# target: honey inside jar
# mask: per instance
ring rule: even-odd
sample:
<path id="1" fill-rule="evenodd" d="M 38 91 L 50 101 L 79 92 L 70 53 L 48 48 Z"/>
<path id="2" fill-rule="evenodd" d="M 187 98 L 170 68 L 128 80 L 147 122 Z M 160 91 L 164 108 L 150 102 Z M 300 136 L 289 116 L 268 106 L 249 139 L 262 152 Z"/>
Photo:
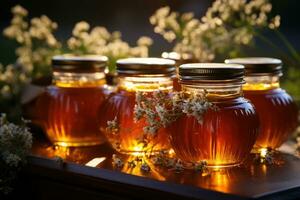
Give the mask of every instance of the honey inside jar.
<path id="1" fill-rule="evenodd" d="M 105 141 L 104 137 L 100 132 L 97 125 L 97 112 L 101 106 L 105 98 L 105 80 L 104 69 L 106 65 L 107 58 L 99 56 L 87 56 L 81 57 L 75 56 L 66 55 L 62 56 L 55 56 L 52 61 L 53 65 L 53 84 L 47 88 L 45 93 L 38 99 L 37 106 L 40 110 L 40 116 L 44 116 L 42 120 L 42 125 L 49 139 L 53 144 L 61 146 L 87 146 L 100 144 Z"/>
<path id="2" fill-rule="evenodd" d="M 230 59 L 225 61 L 228 63 L 238 63 L 244 65 L 246 69 L 246 75 L 245 79 L 246 83 L 243 87 L 245 97 L 253 103 L 259 115 L 261 126 L 259 135 L 255 144 L 255 150 L 266 149 L 270 148 L 275 149 L 281 146 L 289 137 L 293 132 L 297 126 L 298 109 L 292 98 L 285 90 L 281 89 L 279 79 L 282 74 L 281 67 L 282 63 L 281 60 L 272 58 L 238 58 L 236 59 Z"/>
<path id="3" fill-rule="evenodd" d="M 178 157 L 187 162 L 197 162 L 205 160 L 210 167 L 228 167 L 241 164 L 249 154 L 254 144 L 258 134 L 259 128 L 259 121 L 254 108 L 250 102 L 242 97 L 243 72 L 244 68 L 240 65 L 229 65 L 213 63 L 207 64 L 191 64 L 181 65 L 179 69 L 179 75 L 183 92 L 188 96 L 202 94 L 206 94 L 207 101 L 214 104 L 217 109 L 209 109 L 203 115 L 203 122 L 199 123 L 197 119 L 193 116 L 184 115 L 169 126 L 171 137 L 171 145 Z"/>
<path id="4" fill-rule="evenodd" d="M 134 155 L 147 154 L 153 154 L 163 150 L 168 150 L 169 148 L 168 135 L 165 129 L 160 129 L 155 136 L 144 138 L 144 141 L 140 141 L 144 134 L 144 128 L 147 124 L 145 119 L 135 121 L 134 111 L 136 103 L 136 93 L 141 92 L 150 97 L 152 96 L 155 91 L 162 91 L 167 93 L 171 92 L 173 83 L 171 77 L 175 70 L 174 65 L 174 61 L 165 59 L 151 58 L 130 58 L 117 61 L 117 69 L 119 76 L 119 83 L 117 92 L 113 94 L 106 100 L 99 113 L 100 123 L 100 130 L 105 133 L 106 137 L 114 149 L 122 153 Z M 117 124 L 117 130 L 114 132 L 108 129 L 108 121 L 113 121 L 114 119 Z"/>

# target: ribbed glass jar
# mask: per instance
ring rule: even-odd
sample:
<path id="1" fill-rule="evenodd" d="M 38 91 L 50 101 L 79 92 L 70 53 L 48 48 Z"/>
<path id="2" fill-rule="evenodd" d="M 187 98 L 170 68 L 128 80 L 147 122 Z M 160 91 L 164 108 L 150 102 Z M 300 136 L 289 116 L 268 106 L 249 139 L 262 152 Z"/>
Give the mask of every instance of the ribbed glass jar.
<path id="1" fill-rule="evenodd" d="M 100 144 L 105 141 L 105 137 L 100 132 L 97 125 L 97 114 L 105 98 L 105 76 L 104 71 L 107 61 L 107 57 L 97 56 L 82 56 L 63 55 L 53 57 L 52 61 L 53 67 L 53 84 L 47 88 L 45 94 L 38 99 L 37 105 L 43 117 L 42 122 L 43 127 L 49 139 L 53 144 L 61 146 L 87 146 Z"/>
<path id="2" fill-rule="evenodd" d="M 169 126 L 171 137 L 171 146 L 174 150 L 177 156 L 181 159 L 188 162 L 197 162 L 207 160 L 208 166 L 217 167 L 226 167 L 238 165 L 248 156 L 254 144 L 258 134 L 259 128 L 259 121 L 254 108 L 250 102 L 243 97 L 242 90 L 244 67 L 240 65 L 235 65 L 212 63 L 197 63 L 195 64 L 189 64 L 181 65 L 179 69 L 179 77 L 183 93 L 188 96 L 197 95 L 205 96 L 207 102 L 213 104 L 216 109 L 208 109 L 203 115 L 203 119 L 201 124 L 194 116 L 183 115 L 174 123 Z"/>
<path id="3" fill-rule="evenodd" d="M 256 57 L 251 57 L 247 58 L 243 58 L 229 59 L 224 62 L 231 63 L 244 64 L 246 71 L 246 76 L 245 78 L 246 84 L 242 87 L 246 98 L 250 100 L 254 104 L 259 115 L 261 127 L 259 135 L 255 145 L 255 149 L 260 151 L 263 149 L 268 148 L 275 149 L 281 146 L 289 137 L 293 132 L 297 126 L 298 109 L 291 96 L 284 90 L 280 88 L 279 80 L 282 73 L 282 61 L 274 58 Z"/>
<path id="4" fill-rule="evenodd" d="M 117 70 L 119 78 L 117 92 L 109 96 L 99 113 L 100 123 L 100 130 L 105 133 L 106 137 L 111 144 L 113 148 L 122 153 L 134 155 L 138 155 L 148 153 L 156 153 L 162 150 L 169 150 L 168 134 L 164 128 L 160 129 L 154 137 L 147 137 L 144 131 L 144 128 L 147 124 L 145 119 L 135 121 L 134 111 L 136 103 L 136 92 L 142 92 L 147 96 L 152 96 L 155 91 L 162 91 L 168 93 L 172 92 L 173 86 L 172 77 L 175 72 L 175 62 L 171 60 L 159 58 L 130 58 L 126 59 L 117 60 Z M 113 122 L 114 124 L 115 122 L 114 131 L 107 126 Z M 146 144 L 140 140 L 144 137 Z"/>

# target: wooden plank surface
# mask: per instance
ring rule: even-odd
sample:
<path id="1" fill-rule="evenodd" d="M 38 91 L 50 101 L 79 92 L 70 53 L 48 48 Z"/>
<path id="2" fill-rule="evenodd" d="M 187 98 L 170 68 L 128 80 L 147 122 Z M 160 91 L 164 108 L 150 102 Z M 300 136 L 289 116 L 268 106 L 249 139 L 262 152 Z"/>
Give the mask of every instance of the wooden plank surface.
<path id="1" fill-rule="evenodd" d="M 165 197 L 182 199 L 184 197 L 187 199 L 267 199 L 273 196 L 278 197 L 292 199 L 296 196 L 300 198 L 300 160 L 292 155 L 282 153 L 276 157 L 277 165 L 253 164 L 251 156 L 243 166 L 230 169 L 214 171 L 208 175 L 204 176 L 192 170 L 186 170 L 180 174 L 162 167 L 150 165 L 151 169 L 149 173 L 142 172 L 139 168 L 131 169 L 128 168 L 118 169 L 113 168 L 111 158 L 114 151 L 107 145 L 85 148 L 55 148 L 43 140 L 35 143 L 26 173 L 31 175 L 31 177 L 39 177 L 38 180 L 42 180 L 58 184 L 69 186 L 87 191 L 94 191 L 96 195 L 98 193 L 114 196 L 116 198 L 128 197 L 129 199 L 140 198 L 151 199 L 157 197 Z M 84 165 L 95 158 L 105 158 L 105 160 L 95 167 L 89 167 Z M 64 163 L 57 162 L 54 156 L 59 156 L 64 159 Z M 127 156 L 122 159 L 129 159 Z"/>

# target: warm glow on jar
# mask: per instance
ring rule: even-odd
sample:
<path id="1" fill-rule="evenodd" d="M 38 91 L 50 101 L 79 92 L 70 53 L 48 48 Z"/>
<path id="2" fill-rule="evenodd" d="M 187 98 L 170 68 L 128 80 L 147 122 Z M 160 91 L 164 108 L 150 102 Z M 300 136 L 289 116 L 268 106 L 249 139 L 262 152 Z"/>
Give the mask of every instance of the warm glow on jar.
<path id="1" fill-rule="evenodd" d="M 81 88 L 94 87 L 102 86 L 106 83 L 105 80 L 105 75 L 103 72 L 87 73 L 79 73 L 61 72 L 54 72 L 53 75 L 55 86 L 59 87 L 70 88 L 78 88 L 83 87 Z"/>
<path id="2" fill-rule="evenodd" d="M 104 137 L 99 130 L 97 124 L 97 113 L 105 98 L 105 80 L 104 69 L 106 65 L 106 58 L 97 56 L 93 57 L 61 56 L 53 57 L 53 84 L 47 88 L 45 94 L 41 96 L 38 100 L 37 106 L 44 117 L 42 124 L 45 131 L 49 139 L 53 144 L 66 147 L 73 146 L 87 146 L 100 144 L 104 142 Z"/>
<path id="3" fill-rule="evenodd" d="M 277 76 L 255 76 L 251 77 L 245 77 L 245 79 L 246 83 L 243 86 L 243 90 L 246 91 L 254 91 L 254 90 L 258 91 L 269 90 L 279 88 L 280 84 L 279 83 L 279 77 Z"/>
<path id="4" fill-rule="evenodd" d="M 156 153 L 162 150 L 169 150 L 168 134 L 165 129 L 160 129 L 154 137 L 147 137 L 145 140 L 141 141 L 141 137 L 145 136 L 144 128 L 148 123 L 143 119 L 135 122 L 134 112 L 136 101 L 136 92 L 144 92 L 147 96 L 151 96 L 154 92 L 159 90 L 167 93 L 171 92 L 173 83 L 171 77 L 175 70 L 173 61 L 165 59 L 149 58 L 131 58 L 117 61 L 117 70 L 119 74 L 119 81 L 117 93 L 111 95 L 105 102 L 102 108 L 99 112 L 100 122 L 100 130 L 105 133 L 106 137 L 111 144 L 113 148 L 122 153 L 134 155 L 140 155 Z M 111 121 L 115 119 L 117 130 L 113 132 L 108 129 L 108 121 Z"/>
<path id="5" fill-rule="evenodd" d="M 229 59 L 224 62 L 231 63 L 244 64 L 246 71 L 246 75 L 245 79 L 246 83 L 243 87 L 245 97 L 253 103 L 259 115 L 261 127 L 260 132 L 255 145 L 255 149 L 258 153 L 265 152 L 265 149 L 275 149 L 281 146 L 289 137 L 293 132 L 297 126 L 297 120 L 298 112 L 297 107 L 292 98 L 286 91 L 280 88 L 279 80 L 282 73 L 281 66 L 282 64 L 281 60 L 272 58 L 239 58 L 235 59 Z"/>
<path id="6" fill-rule="evenodd" d="M 206 98 L 207 102 L 214 104 L 217 109 L 209 109 L 203 115 L 203 119 L 202 123 L 197 122 L 196 117 L 184 115 L 169 126 L 171 137 L 171 146 L 179 158 L 187 162 L 199 162 L 205 160 L 209 166 L 214 168 L 229 167 L 241 164 L 246 159 L 250 152 L 257 137 L 259 128 L 259 122 L 254 108 L 250 102 L 242 97 L 242 88 L 244 68 L 239 65 L 229 65 L 213 63 L 205 64 L 191 64 L 181 65 L 179 71 L 181 82 L 182 90 L 187 96 L 192 95 L 202 95 L 206 94 Z"/>

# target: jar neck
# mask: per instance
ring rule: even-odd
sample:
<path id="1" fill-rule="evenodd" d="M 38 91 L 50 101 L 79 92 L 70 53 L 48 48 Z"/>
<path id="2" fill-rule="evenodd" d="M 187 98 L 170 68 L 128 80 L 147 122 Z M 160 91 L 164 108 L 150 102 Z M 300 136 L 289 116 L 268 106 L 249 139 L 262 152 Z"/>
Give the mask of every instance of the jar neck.
<path id="1" fill-rule="evenodd" d="M 95 87 L 103 85 L 107 82 L 105 80 L 105 76 L 104 72 L 84 73 L 63 72 L 62 72 L 53 72 L 53 83 L 55 86 L 62 87 L 73 87 L 77 88 L 86 87 Z"/>
<path id="2" fill-rule="evenodd" d="M 204 84 L 200 83 L 198 84 L 190 84 L 192 85 L 186 84 L 182 84 L 182 91 L 188 93 L 206 93 L 206 98 L 210 101 L 218 101 L 235 98 L 240 97 L 243 95 L 242 90 L 242 84 L 240 83 L 234 83 L 236 84 L 228 83 L 222 83 L 214 84 L 212 83 L 208 84 Z"/>
<path id="3" fill-rule="evenodd" d="M 126 77 L 119 77 L 119 88 L 123 90 L 125 90 L 131 92 L 141 91 L 148 92 L 159 90 L 172 90 L 173 88 L 173 82 L 171 77 L 153 76 L 130 76 Z"/>
<path id="4" fill-rule="evenodd" d="M 246 82 L 243 86 L 243 90 L 248 90 L 246 91 L 253 90 L 269 90 L 279 88 L 280 86 L 279 79 L 281 78 L 277 75 L 271 75 L 269 76 L 247 76 L 244 78 Z"/>

